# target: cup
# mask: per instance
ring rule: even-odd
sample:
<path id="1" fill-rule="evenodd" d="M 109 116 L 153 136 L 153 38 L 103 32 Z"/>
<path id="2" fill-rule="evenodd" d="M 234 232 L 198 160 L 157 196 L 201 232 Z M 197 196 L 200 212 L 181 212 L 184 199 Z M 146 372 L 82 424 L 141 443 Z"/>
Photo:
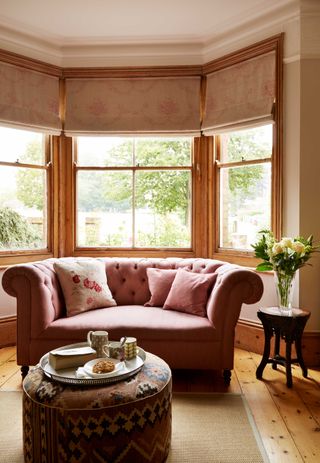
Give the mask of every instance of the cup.
<path id="1" fill-rule="evenodd" d="M 99 358 L 106 357 L 106 355 L 103 349 L 104 345 L 108 344 L 108 332 L 106 331 L 89 331 L 87 335 L 87 339 L 88 343 L 97 353 L 97 357 Z"/>
<path id="2" fill-rule="evenodd" d="M 125 357 L 124 356 L 124 346 L 118 341 L 110 341 L 108 344 L 103 346 L 103 350 L 105 355 L 110 358 L 117 359 L 121 361 L 123 361 Z"/>
<path id="3" fill-rule="evenodd" d="M 137 339 L 134 337 L 127 337 L 124 345 L 124 349 L 125 359 L 128 360 L 132 359 L 132 358 L 136 357 L 137 353 Z"/>

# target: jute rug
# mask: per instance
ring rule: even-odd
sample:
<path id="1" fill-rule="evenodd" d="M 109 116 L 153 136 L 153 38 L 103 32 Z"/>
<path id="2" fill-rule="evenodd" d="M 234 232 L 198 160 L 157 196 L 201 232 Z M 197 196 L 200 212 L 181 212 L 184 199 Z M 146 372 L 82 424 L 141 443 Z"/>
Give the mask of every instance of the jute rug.
<path id="1" fill-rule="evenodd" d="M 167 463 L 260 463 L 268 461 L 248 407 L 246 405 L 241 395 L 233 394 L 175 394 L 173 400 L 173 421 L 172 444 Z M 22 392 L 0 392 L 0 463 L 23 463 L 22 435 Z"/>

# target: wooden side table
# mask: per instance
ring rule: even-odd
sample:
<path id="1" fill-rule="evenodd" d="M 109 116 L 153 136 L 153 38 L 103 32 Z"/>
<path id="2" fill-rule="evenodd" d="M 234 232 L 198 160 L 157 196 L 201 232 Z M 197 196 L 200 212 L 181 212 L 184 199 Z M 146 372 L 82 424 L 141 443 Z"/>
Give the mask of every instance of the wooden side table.
<path id="1" fill-rule="evenodd" d="M 311 312 L 298 309 L 292 309 L 292 315 L 288 316 L 281 314 L 279 308 L 275 307 L 267 307 L 259 310 L 257 314 L 263 325 L 265 338 L 265 342 L 263 356 L 260 364 L 257 369 L 256 374 L 257 379 L 262 379 L 263 370 L 268 363 L 271 363 L 273 369 L 277 369 L 277 364 L 285 366 L 286 370 L 287 387 L 292 388 L 292 381 L 291 364 L 298 363 L 302 370 L 303 376 L 307 378 L 307 370 L 302 355 L 301 343 L 303 331 Z M 286 346 L 286 352 L 285 357 L 280 355 L 280 341 L 282 338 L 285 342 Z M 270 358 L 270 342 L 273 335 L 275 335 L 274 357 Z M 297 358 L 291 359 L 292 342 L 295 346 Z"/>

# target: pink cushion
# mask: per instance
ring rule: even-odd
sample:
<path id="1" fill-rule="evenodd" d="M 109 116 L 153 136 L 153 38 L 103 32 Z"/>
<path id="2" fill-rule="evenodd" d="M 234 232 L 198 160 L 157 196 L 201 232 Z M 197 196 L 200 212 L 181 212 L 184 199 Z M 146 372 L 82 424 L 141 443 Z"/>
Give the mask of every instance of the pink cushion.
<path id="1" fill-rule="evenodd" d="M 115 306 L 116 302 L 114 300 L 107 284 L 107 279 L 105 271 L 105 266 L 102 262 L 95 260 L 79 260 L 72 262 L 55 262 L 54 267 L 61 285 L 65 300 L 67 312 L 67 316 L 72 316 L 82 312 L 97 308 Z"/>
<path id="2" fill-rule="evenodd" d="M 147 306 L 151 306 L 162 307 L 166 300 L 170 290 L 173 282 L 177 273 L 177 269 L 166 269 L 148 268 L 147 272 L 149 287 L 151 294 L 151 299 L 143 305 Z"/>
<path id="3" fill-rule="evenodd" d="M 169 309 L 204 317 L 206 316 L 206 306 L 209 294 L 216 280 L 217 276 L 216 274 L 203 274 L 191 272 L 184 269 L 179 269 L 174 280 L 167 298 L 164 305 L 164 309 Z"/>

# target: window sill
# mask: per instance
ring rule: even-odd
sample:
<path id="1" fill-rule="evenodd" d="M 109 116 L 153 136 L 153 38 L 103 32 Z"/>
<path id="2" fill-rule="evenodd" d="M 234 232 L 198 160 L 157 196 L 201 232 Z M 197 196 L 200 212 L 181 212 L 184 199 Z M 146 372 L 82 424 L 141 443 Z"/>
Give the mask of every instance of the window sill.
<path id="1" fill-rule="evenodd" d="M 171 257 L 191 258 L 196 256 L 194 251 L 190 249 L 125 249 L 121 248 L 115 249 L 79 248 L 76 248 L 73 253 L 74 256 L 79 257 L 83 256 L 98 257 L 158 257 L 162 258 Z"/>
<path id="2" fill-rule="evenodd" d="M 38 261 L 54 257 L 53 256 L 53 253 L 48 251 L 42 250 L 37 251 L 30 251 L 18 252 L 14 253 L 14 252 L 0 254 L 0 268 L 6 268 L 12 265 L 31 262 Z"/>

